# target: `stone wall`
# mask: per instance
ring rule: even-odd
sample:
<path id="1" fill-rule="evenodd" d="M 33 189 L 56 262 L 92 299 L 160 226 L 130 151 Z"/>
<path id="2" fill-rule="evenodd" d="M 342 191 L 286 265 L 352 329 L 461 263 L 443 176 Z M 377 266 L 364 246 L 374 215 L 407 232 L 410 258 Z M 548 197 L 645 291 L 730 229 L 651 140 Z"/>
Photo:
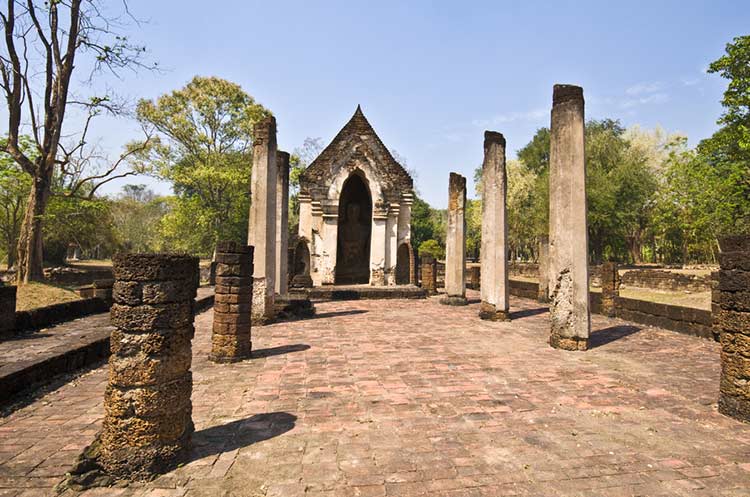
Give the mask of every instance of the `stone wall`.
<path id="1" fill-rule="evenodd" d="M 105 312 L 109 309 L 109 305 L 100 298 L 93 297 L 91 298 L 57 304 L 49 306 L 16 312 L 16 332 L 28 331 L 47 327 L 56 324 L 68 321 L 93 314 Z"/>
<path id="2" fill-rule="evenodd" d="M 16 316 L 16 299 L 17 287 L 13 286 L 4 286 L 0 285 L 0 338 L 13 334 L 16 326 L 15 324 Z"/>
<path id="3" fill-rule="evenodd" d="M 615 313 L 616 317 L 641 324 L 655 326 L 685 334 L 716 340 L 718 336 L 713 332 L 711 312 L 710 311 L 686 307 L 661 304 L 640 300 L 617 297 L 615 301 Z M 510 280 L 510 293 L 515 296 L 537 300 L 538 284 L 534 282 L 515 280 Z M 590 292 L 590 301 L 591 311 L 595 313 L 602 313 L 602 295 L 597 292 Z"/>
<path id="4" fill-rule="evenodd" d="M 49 268 L 44 271 L 46 281 L 58 285 L 73 287 L 91 285 L 96 280 L 112 279 L 112 269 L 99 267 L 89 268 L 81 268 L 77 267 L 61 266 L 62 267 Z"/>
<path id="5" fill-rule="evenodd" d="M 702 292 L 711 290 L 711 282 L 710 277 L 677 273 L 663 270 L 653 269 L 633 269 L 625 272 L 620 279 L 623 286 L 673 291 L 681 291 Z"/>

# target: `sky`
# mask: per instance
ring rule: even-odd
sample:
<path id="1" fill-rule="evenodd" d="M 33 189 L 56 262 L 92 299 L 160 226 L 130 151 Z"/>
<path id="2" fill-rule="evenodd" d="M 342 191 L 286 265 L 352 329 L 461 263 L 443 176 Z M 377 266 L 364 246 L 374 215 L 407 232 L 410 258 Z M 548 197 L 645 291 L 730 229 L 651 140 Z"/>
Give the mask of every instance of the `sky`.
<path id="1" fill-rule="evenodd" d="M 358 103 L 386 146 L 397 151 L 416 173 L 415 186 L 421 196 L 435 207 L 446 207 L 449 171 L 459 172 L 471 180 L 475 168 L 482 162 L 484 129 L 496 130 L 506 135 L 509 159 L 530 140 L 539 127 L 548 126 L 553 86 L 556 82 L 583 86 L 587 118 L 615 118 L 625 126 L 638 125 L 687 134 L 691 146 L 712 134 L 722 109 L 719 103 L 727 82 L 717 75 L 705 73 L 709 63 L 720 57 L 734 36 L 750 34 L 750 11 L 747 1 L 546 1 L 450 1 L 270 1 L 128 0 L 131 12 L 144 22 L 128 27 L 128 37 L 147 46 L 150 60 L 158 62 L 163 71 L 127 73 L 105 84 L 130 99 L 154 98 L 185 85 L 195 75 L 216 76 L 236 82 L 277 117 L 279 149 L 292 151 L 308 137 L 321 138 L 327 144 L 350 118 Z M 139 130 L 132 121 L 103 121 L 95 131 L 113 157 Z M 149 178 L 127 179 L 129 183 L 146 183 L 160 193 L 169 193 L 170 186 Z M 115 193 L 123 184 L 110 184 L 104 193 Z M 7 129 L 7 112 L 3 112 L 1 128 Z"/>

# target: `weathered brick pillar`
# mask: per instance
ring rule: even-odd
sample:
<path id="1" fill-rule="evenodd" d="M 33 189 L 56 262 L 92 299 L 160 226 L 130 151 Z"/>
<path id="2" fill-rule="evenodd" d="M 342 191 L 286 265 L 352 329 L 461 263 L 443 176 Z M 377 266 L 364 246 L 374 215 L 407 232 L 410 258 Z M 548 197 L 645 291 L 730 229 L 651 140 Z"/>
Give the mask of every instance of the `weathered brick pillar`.
<path id="1" fill-rule="evenodd" d="M 601 288 L 602 292 L 601 303 L 601 314 L 606 316 L 613 317 L 616 315 L 616 298 L 619 297 L 620 281 L 618 267 L 615 262 L 606 262 L 601 265 L 600 272 Z"/>
<path id="2" fill-rule="evenodd" d="M 480 266 L 472 266 L 467 269 L 468 275 L 468 282 L 467 287 L 476 290 L 480 290 L 481 286 L 481 270 Z"/>
<path id="3" fill-rule="evenodd" d="M 0 284 L 0 337 L 13 335 L 15 330 L 15 318 L 17 294 L 17 286 L 7 286 Z"/>
<path id="4" fill-rule="evenodd" d="M 570 85 L 554 85 L 553 104 L 551 115 L 549 199 L 550 208 L 549 223 L 550 324 L 551 330 L 550 345 L 555 348 L 570 350 L 587 350 L 590 332 L 590 317 L 588 275 L 588 249 L 586 179 L 584 137 L 584 101 L 582 88 Z"/>
<path id="5" fill-rule="evenodd" d="M 541 236 L 539 240 L 538 269 L 538 279 L 539 283 L 538 290 L 538 301 L 541 303 L 549 303 L 549 240 L 548 236 Z"/>
<path id="6" fill-rule="evenodd" d="M 439 301 L 444 305 L 464 305 L 468 303 L 465 296 L 466 284 L 465 280 L 466 268 L 466 244 L 465 240 L 466 230 L 465 212 L 466 198 L 466 178 L 458 174 L 450 172 L 449 189 L 448 218 L 447 228 L 446 243 L 445 284 L 446 296 Z"/>
<path id="7" fill-rule="evenodd" d="M 238 362 L 251 356 L 251 312 L 253 288 L 253 247 L 231 242 L 222 242 L 217 245 L 216 260 L 217 264 L 212 342 L 212 350 L 209 356 L 209 360 L 220 363 Z"/>
<path id="8" fill-rule="evenodd" d="M 421 285 L 428 295 L 435 295 L 437 292 L 437 261 L 431 256 L 425 255 L 421 257 Z"/>
<path id="9" fill-rule="evenodd" d="M 714 316 L 715 326 L 720 327 L 722 350 L 721 357 L 722 369 L 719 402 L 719 412 L 742 421 L 750 422 L 750 350 L 750 235 L 720 238 L 719 307 L 718 316 Z"/>
<path id="10" fill-rule="evenodd" d="M 191 395 L 192 389 L 191 362 L 192 358 L 191 341 L 194 334 L 194 301 L 199 278 L 199 263 L 196 257 L 164 254 L 120 254 L 113 257 L 114 287 L 114 303 L 111 310 L 111 321 L 115 328 L 111 336 L 111 354 L 109 364 L 109 380 L 104 399 L 105 416 L 100 441 L 99 463 L 106 473 L 118 479 L 141 480 L 169 470 L 181 461 L 189 448 L 193 431 Z"/>
<path id="11" fill-rule="evenodd" d="M 275 294 L 284 296 L 288 294 L 289 272 L 288 268 L 289 234 L 288 218 L 289 202 L 289 184 L 290 162 L 290 154 L 283 151 L 277 151 L 277 160 L 276 201 L 277 217 L 276 215 L 275 260 Z"/>
<path id="12" fill-rule="evenodd" d="M 720 299 L 721 293 L 719 287 L 719 277 L 720 271 L 715 271 L 710 273 L 711 299 L 712 329 L 713 336 L 716 341 L 720 341 L 721 333 L 721 327 L 719 319 L 721 307 L 720 306 Z"/>
<path id="13" fill-rule="evenodd" d="M 482 215 L 481 238 L 481 300 L 479 318 L 489 320 L 509 320 L 509 293 L 507 247 L 507 236 L 508 232 L 506 208 L 507 188 L 506 161 L 505 153 L 506 143 L 504 136 L 499 132 L 485 131 L 484 142 L 484 159 L 482 167 Z"/>
<path id="14" fill-rule="evenodd" d="M 275 312 L 274 308 L 276 239 L 276 203 L 277 165 L 276 122 L 274 117 L 268 117 L 255 125 L 253 136 L 253 165 L 251 175 L 251 203 L 249 221 L 248 245 L 254 246 L 254 259 L 252 320 L 254 324 L 262 324 L 273 319 Z"/>

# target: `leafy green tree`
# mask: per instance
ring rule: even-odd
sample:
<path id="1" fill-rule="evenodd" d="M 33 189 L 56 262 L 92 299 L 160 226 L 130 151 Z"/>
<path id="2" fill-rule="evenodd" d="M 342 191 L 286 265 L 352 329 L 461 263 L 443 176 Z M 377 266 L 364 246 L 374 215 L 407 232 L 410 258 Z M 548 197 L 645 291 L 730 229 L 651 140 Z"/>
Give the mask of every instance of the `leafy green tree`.
<path id="1" fill-rule="evenodd" d="M 152 126 L 163 140 L 151 148 L 148 157 L 160 178 L 172 182 L 176 197 L 170 201 L 170 212 L 162 219 L 162 232 L 175 248 L 202 254 L 210 254 L 219 239 L 247 240 L 247 213 L 249 209 L 249 187 L 252 159 L 252 133 L 254 124 L 271 113 L 235 84 L 219 78 L 197 76 L 183 88 L 162 96 L 155 101 L 141 100 L 137 108 L 138 119 L 148 126 Z"/>
<path id="2" fill-rule="evenodd" d="M 124 186 L 120 195 L 111 201 L 111 210 L 113 226 L 118 248 L 130 252 L 152 252 L 164 249 L 171 249 L 164 244 L 160 234 L 161 220 L 168 212 L 168 199 L 158 196 L 144 185 L 129 184 Z"/>
<path id="3" fill-rule="evenodd" d="M 418 253 L 420 257 L 427 256 L 425 255 L 431 256 L 436 259 L 444 259 L 445 255 L 445 248 L 438 241 L 433 239 L 429 239 L 421 242 L 418 249 Z"/>

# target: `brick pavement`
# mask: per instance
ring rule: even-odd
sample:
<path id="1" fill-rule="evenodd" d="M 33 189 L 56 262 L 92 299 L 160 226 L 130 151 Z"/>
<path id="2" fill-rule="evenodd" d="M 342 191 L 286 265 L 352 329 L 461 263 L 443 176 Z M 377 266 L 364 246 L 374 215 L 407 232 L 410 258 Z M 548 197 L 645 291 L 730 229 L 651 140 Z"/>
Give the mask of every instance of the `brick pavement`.
<path id="1" fill-rule="evenodd" d="M 545 344 L 548 334 L 546 311 L 530 300 L 512 299 L 513 322 L 482 322 L 477 317 L 478 303 L 462 308 L 446 308 L 432 299 L 320 303 L 317 318 L 253 329 L 254 360 L 226 365 L 209 363 L 211 311 L 198 316 L 194 353 L 194 391 L 195 449 L 190 463 L 145 485 L 88 491 L 85 496 L 406 496 L 419 495 L 442 496 L 748 496 L 750 492 L 750 427 L 716 413 L 719 371 L 719 344 L 662 330 L 636 327 L 615 319 L 593 316 L 593 350 L 582 353 L 553 350 Z M 0 420 L 0 496 L 52 495 L 51 489 L 100 427 L 106 370 L 100 367 Z"/>

